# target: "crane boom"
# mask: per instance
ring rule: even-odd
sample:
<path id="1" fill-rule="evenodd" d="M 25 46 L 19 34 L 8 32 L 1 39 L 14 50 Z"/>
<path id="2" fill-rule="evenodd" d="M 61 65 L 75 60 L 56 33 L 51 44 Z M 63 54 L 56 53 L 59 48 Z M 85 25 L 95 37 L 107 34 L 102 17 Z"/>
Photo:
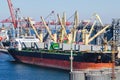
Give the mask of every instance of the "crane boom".
<path id="1" fill-rule="evenodd" d="M 37 32 L 37 31 L 32 23 L 31 19 L 28 17 L 28 20 L 35 33 L 38 38 L 39 38 L 40 42 L 43 42 L 43 38 L 41 33 L 40 36 L 39 36 Z"/>
<path id="2" fill-rule="evenodd" d="M 89 38 L 93 30 L 96 23 L 96 22 L 95 20 L 92 26 L 88 35 L 88 39 Z"/>
<path id="3" fill-rule="evenodd" d="M 11 2 L 11 0 L 7 0 L 10 12 L 12 18 L 12 22 L 14 26 L 15 29 L 17 27 L 17 23 L 16 18 L 14 12 L 13 6 Z"/>
<path id="4" fill-rule="evenodd" d="M 49 34 L 51 38 L 54 42 L 57 42 L 56 35 L 56 33 L 53 37 L 52 33 L 49 28 L 46 24 L 45 20 L 44 20 L 42 16 L 41 19 L 45 27 Z"/>
<path id="5" fill-rule="evenodd" d="M 83 29 L 87 29 L 85 28 L 89 25 L 90 21 L 89 19 L 87 23 L 83 28 Z"/>
<path id="6" fill-rule="evenodd" d="M 102 33 L 110 26 L 108 25 L 101 30 L 95 35 L 91 38 L 88 40 L 88 44 L 90 42 Z"/>
<path id="7" fill-rule="evenodd" d="M 60 14 L 57 14 L 59 21 L 63 30 L 65 34 L 66 36 L 67 34 L 67 33 L 64 25 L 59 15 Z"/>
<path id="8" fill-rule="evenodd" d="M 104 26 L 100 17 L 96 12 L 95 14 L 93 14 L 99 21 L 102 26 Z"/>
<path id="9" fill-rule="evenodd" d="M 82 30 L 83 36 L 84 41 L 83 39 L 84 44 L 88 45 L 89 41 L 88 43 L 89 39 L 89 38 L 94 28 L 94 26 L 96 22 L 95 20 L 89 32 L 88 31 L 87 29 Z M 84 37 L 85 37 L 85 38 L 84 39 Z"/>

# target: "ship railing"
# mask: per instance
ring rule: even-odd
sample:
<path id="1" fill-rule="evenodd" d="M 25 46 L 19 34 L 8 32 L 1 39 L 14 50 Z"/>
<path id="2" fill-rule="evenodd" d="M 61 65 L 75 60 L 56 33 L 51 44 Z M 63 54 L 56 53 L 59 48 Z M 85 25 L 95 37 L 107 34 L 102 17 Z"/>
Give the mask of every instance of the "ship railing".
<path id="1" fill-rule="evenodd" d="M 22 42 L 21 46 L 22 44 L 22 49 L 27 49 L 31 48 L 31 44 L 26 42 Z"/>
<path id="2" fill-rule="evenodd" d="M 22 42 L 22 48 L 27 48 L 24 42 Z"/>
<path id="3" fill-rule="evenodd" d="M 34 42 L 23 42 L 21 43 L 22 49 L 29 49 L 36 50 L 45 49 L 45 44 L 44 43 Z"/>
<path id="4" fill-rule="evenodd" d="M 33 48 L 37 50 L 39 50 L 39 48 L 37 44 L 37 43 L 34 42 Z"/>

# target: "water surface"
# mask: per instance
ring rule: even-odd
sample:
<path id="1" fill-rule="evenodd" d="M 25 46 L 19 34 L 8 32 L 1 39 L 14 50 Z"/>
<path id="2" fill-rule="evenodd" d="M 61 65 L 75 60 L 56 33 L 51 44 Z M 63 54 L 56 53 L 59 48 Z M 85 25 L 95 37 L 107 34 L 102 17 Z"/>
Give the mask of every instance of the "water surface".
<path id="1" fill-rule="evenodd" d="M 38 66 L 32 65 L 27 64 L 19 63 L 12 61 L 11 55 L 10 57 L 8 54 L 6 54 L 0 53 L 0 80 L 69 80 L 69 72 L 67 71 L 62 70 L 58 69 L 46 68 Z"/>

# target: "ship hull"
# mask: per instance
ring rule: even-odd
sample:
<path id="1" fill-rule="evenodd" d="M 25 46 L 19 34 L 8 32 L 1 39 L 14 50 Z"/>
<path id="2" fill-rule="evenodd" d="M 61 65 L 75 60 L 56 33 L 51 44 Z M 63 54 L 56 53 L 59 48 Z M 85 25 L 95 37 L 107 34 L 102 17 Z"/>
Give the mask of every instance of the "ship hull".
<path id="1" fill-rule="evenodd" d="M 15 61 L 22 62 L 24 63 L 37 65 L 46 67 L 57 68 L 61 69 L 70 70 L 70 55 L 68 54 L 62 54 L 54 53 L 46 52 L 30 51 L 19 51 L 14 49 L 10 49 L 8 50 L 11 55 L 12 55 L 15 60 Z M 73 68 L 74 70 L 78 69 L 76 70 L 81 69 L 96 69 L 107 68 L 111 68 L 112 66 L 111 54 L 109 53 L 104 53 L 106 54 L 100 53 L 102 54 L 94 53 L 85 53 L 83 54 L 73 55 Z"/>

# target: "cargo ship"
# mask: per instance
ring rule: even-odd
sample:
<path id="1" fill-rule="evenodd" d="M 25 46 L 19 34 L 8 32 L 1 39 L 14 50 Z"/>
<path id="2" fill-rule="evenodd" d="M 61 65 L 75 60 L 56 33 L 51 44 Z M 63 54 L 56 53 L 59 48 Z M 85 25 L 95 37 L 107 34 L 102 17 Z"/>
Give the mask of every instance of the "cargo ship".
<path id="1" fill-rule="evenodd" d="M 109 29 L 109 25 L 107 25 L 100 30 L 93 36 L 91 36 L 93 30 L 95 25 L 96 21 L 92 24 L 90 31 L 86 29 L 81 29 L 82 37 L 82 43 L 73 43 L 75 42 L 76 34 L 76 27 L 78 26 L 78 22 L 79 22 L 77 18 L 75 20 L 76 24 L 69 34 L 67 33 L 64 25 L 59 15 L 58 14 L 58 18 L 60 22 L 62 28 L 61 30 L 61 34 L 55 34 L 57 33 L 52 34 L 52 32 L 46 23 L 45 20 L 41 17 L 42 22 L 48 33 L 50 38 L 48 41 L 44 41 L 43 38 L 42 33 L 38 34 L 37 31 L 30 18 L 28 18 L 29 25 L 32 27 L 35 33 L 36 37 L 32 36 L 15 37 L 12 41 L 11 39 L 11 45 L 8 51 L 13 57 L 15 60 L 16 61 L 31 64 L 47 67 L 63 69 L 68 70 L 70 70 L 73 67 L 74 70 L 85 69 L 95 69 L 108 68 L 112 68 L 113 64 L 112 57 L 113 57 L 112 53 L 111 49 L 112 50 L 111 46 L 108 46 L 108 44 L 106 40 L 104 40 L 104 46 L 100 45 L 94 45 L 89 43 L 92 41 L 101 34 L 105 32 L 108 27 Z M 117 50 L 114 54 L 114 57 L 117 58 Z M 67 41 L 68 42 L 64 43 L 64 39 L 66 40 L 65 38 L 67 38 Z M 76 14 L 77 17 L 77 11 L 75 14 Z M 97 15 L 95 14 L 95 16 L 99 16 Z M 71 66 L 72 63 L 72 67 Z M 58 37 L 59 36 L 61 37 Z"/>
<path id="2" fill-rule="evenodd" d="M 90 28 L 91 29 L 87 29 L 88 24 L 90 24 L 90 21 L 88 21 L 85 25 L 80 31 L 81 34 L 82 32 L 82 43 L 84 44 L 76 44 L 71 42 L 76 42 L 76 35 L 78 30 L 77 29 L 80 23 L 77 11 L 75 13 L 74 20 L 71 25 L 73 26 L 69 33 L 66 32 L 66 17 L 64 13 L 62 18 L 61 19 L 59 14 L 57 15 L 58 17 L 58 23 L 55 23 L 55 27 L 58 24 L 60 24 L 61 28 L 60 29 L 60 34 L 55 33 L 53 34 L 51 30 L 48 26 L 50 24 L 46 24 L 46 22 L 41 16 L 42 22 L 40 22 L 40 25 L 44 26 L 47 31 L 48 35 L 49 33 L 50 40 L 53 40 L 53 42 L 51 41 L 46 43 L 46 40 L 42 39 L 46 36 L 42 36 L 42 31 L 39 36 L 35 27 L 34 21 L 31 21 L 30 18 L 24 20 L 26 25 L 26 34 L 29 33 L 29 28 L 31 28 L 32 27 L 35 33 L 35 35 L 37 38 L 29 36 L 22 36 L 25 34 L 20 34 L 19 32 L 22 32 L 22 26 L 21 28 L 19 27 L 23 25 L 20 23 L 19 25 L 19 20 L 16 20 L 20 17 L 18 15 L 17 18 L 16 17 L 17 13 L 17 11 L 15 16 L 14 11 L 14 9 L 10 0 L 7 0 L 10 11 L 10 12 L 12 19 L 12 23 L 14 27 L 14 31 L 16 28 L 16 33 L 14 38 L 10 40 L 10 47 L 8 48 L 8 52 L 12 55 L 15 60 L 16 61 L 25 63 L 38 65 L 48 67 L 63 69 L 65 69 L 69 70 L 70 68 L 71 63 L 73 60 L 73 69 L 90 69 L 107 68 L 111 68 L 113 64 L 112 61 L 112 51 L 106 47 L 95 45 L 91 45 L 91 41 L 92 41 L 101 34 L 104 33 L 109 26 L 104 27 L 104 26 L 101 21 L 100 17 L 96 14 L 95 14 L 90 18 L 94 18 L 95 21 L 92 24 Z M 95 29 L 94 27 L 97 22 L 100 22 L 101 26 L 102 25 L 101 29 L 96 31 L 98 32 L 93 36 L 92 37 L 92 33 Z M 67 41 L 68 44 L 64 43 L 64 40 L 66 37 Z M 116 51 L 114 57 L 116 58 L 118 53 Z M 106 49 L 105 50 L 104 52 L 102 48 Z M 54 13 L 53 10 L 52 13 Z M 107 44 L 106 42 L 105 45 Z"/>
<path id="3" fill-rule="evenodd" d="M 70 70 L 70 68 L 71 50 L 65 50 L 61 49 L 61 44 L 57 43 L 49 43 L 51 44 L 41 43 L 40 44 L 39 39 L 32 37 L 28 36 L 30 37 L 17 38 L 12 41 L 11 42 L 11 46 L 8 50 L 8 51 L 12 56 L 15 60 L 15 61 L 24 63 L 37 65 L 46 67 L 57 68 L 61 69 Z M 83 69 L 96 69 L 107 68 L 111 68 L 112 66 L 112 56 L 111 51 L 106 52 L 98 51 L 80 51 L 80 47 L 81 48 L 85 45 L 78 45 L 78 47 L 79 46 L 77 51 L 77 48 L 72 50 L 73 64 L 73 68 L 74 70 Z M 66 44 L 62 44 L 62 48 L 65 47 Z M 117 57 L 117 53 L 115 53 L 115 57 Z M 76 45 L 75 43 L 74 47 L 77 46 L 77 43 Z M 67 45 L 67 47 L 71 47 L 69 46 Z M 94 47 L 91 45 L 92 48 L 91 49 Z"/>

